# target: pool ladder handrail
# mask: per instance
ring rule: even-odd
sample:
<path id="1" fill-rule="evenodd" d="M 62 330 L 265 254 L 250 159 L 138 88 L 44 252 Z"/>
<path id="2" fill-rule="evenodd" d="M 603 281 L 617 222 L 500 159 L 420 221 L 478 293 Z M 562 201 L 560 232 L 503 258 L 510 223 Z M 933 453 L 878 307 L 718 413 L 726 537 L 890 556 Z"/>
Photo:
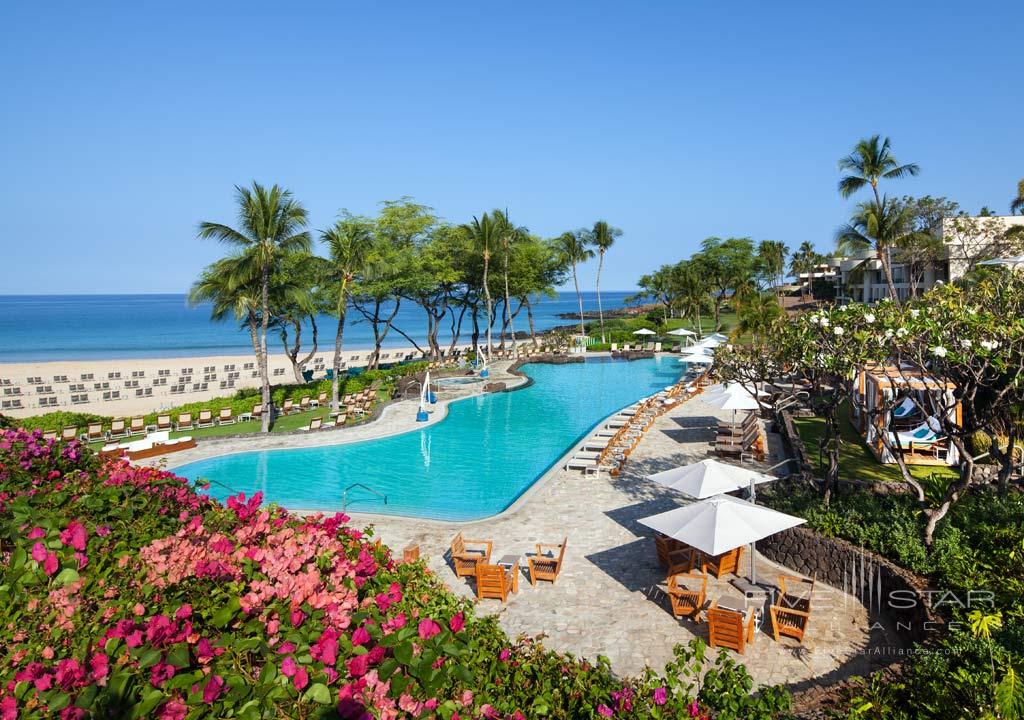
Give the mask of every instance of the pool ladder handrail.
<path id="1" fill-rule="evenodd" d="M 351 484 L 344 489 L 342 495 L 342 509 L 343 511 L 347 509 L 349 491 L 356 488 L 361 488 L 374 494 L 383 499 L 384 504 L 388 505 L 388 499 L 387 495 L 361 482 L 357 482 Z"/>

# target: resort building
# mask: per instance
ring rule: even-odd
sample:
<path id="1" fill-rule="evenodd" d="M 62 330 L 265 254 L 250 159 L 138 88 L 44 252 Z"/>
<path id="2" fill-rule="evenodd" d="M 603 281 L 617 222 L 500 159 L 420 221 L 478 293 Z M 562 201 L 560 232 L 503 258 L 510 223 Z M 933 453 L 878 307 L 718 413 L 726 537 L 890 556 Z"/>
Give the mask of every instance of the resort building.
<path id="1" fill-rule="evenodd" d="M 1009 255 L 1019 255 L 1024 248 L 1024 216 L 962 216 L 943 220 L 940 236 L 942 248 L 938 256 L 927 262 L 910 263 L 901 261 L 898 253 L 892 253 L 892 272 L 895 289 L 900 300 L 923 293 L 938 283 L 956 280 L 982 261 Z M 822 272 L 821 277 L 833 277 L 836 283 L 836 295 L 839 301 L 873 303 L 889 296 L 889 292 L 882 264 L 873 249 L 848 256 L 836 256 L 829 259 L 829 274 Z"/>

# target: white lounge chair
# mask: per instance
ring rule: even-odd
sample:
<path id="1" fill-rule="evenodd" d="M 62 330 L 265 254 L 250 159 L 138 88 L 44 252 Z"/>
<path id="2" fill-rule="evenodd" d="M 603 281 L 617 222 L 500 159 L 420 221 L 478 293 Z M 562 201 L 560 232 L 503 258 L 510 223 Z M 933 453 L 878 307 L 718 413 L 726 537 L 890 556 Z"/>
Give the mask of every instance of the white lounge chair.
<path id="1" fill-rule="evenodd" d="M 939 434 L 941 426 L 936 418 L 930 416 L 926 422 L 911 431 L 896 433 L 888 433 L 889 439 L 894 445 L 898 443 L 900 447 L 911 449 L 915 447 L 929 447 L 945 438 Z"/>
<path id="2" fill-rule="evenodd" d="M 901 419 L 912 416 L 917 413 L 920 409 L 912 397 L 907 396 L 900 405 L 893 409 L 892 413 L 894 418 Z"/>

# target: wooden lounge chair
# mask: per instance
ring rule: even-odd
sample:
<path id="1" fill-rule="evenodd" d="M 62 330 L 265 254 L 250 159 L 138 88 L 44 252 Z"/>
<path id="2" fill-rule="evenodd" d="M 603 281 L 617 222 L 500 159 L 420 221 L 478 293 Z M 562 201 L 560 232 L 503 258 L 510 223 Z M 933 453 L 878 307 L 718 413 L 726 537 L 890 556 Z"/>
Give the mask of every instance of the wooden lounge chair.
<path id="1" fill-rule="evenodd" d="M 57 440 L 58 433 L 55 429 L 51 431 L 44 431 L 43 436 L 43 440 Z"/>
<path id="2" fill-rule="evenodd" d="M 308 411 L 311 407 L 311 396 L 303 396 L 300 400 L 299 411 Z"/>
<path id="3" fill-rule="evenodd" d="M 746 644 L 753 642 L 756 628 L 755 614 L 751 609 L 745 613 L 740 611 L 722 607 L 716 601 L 706 613 L 709 631 L 709 645 L 713 647 L 723 647 L 734 650 L 740 654 L 744 654 Z"/>
<path id="4" fill-rule="evenodd" d="M 145 421 L 143 417 L 133 417 L 130 422 L 129 432 L 129 436 L 139 434 L 145 434 Z"/>
<path id="5" fill-rule="evenodd" d="M 287 415 L 291 413 L 294 409 L 294 401 L 290 398 L 284 400 L 282 408 L 282 414 Z"/>
<path id="6" fill-rule="evenodd" d="M 79 427 L 75 426 L 64 427 L 61 433 L 61 441 L 66 442 L 77 439 L 78 433 L 78 428 Z"/>
<path id="7" fill-rule="evenodd" d="M 250 414 L 250 420 L 261 420 L 263 413 L 263 403 L 257 403 L 253 408 Z"/>
<path id="8" fill-rule="evenodd" d="M 116 439 L 128 437 L 128 433 L 126 421 L 123 419 L 116 419 L 112 421 L 109 436 L 110 439 Z"/>
<path id="9" fill-rule="evenodd" d="M 178 431 L 186 430 L 190 430 L 194 428 L 193 418 L 191 413 L 179 413 L 175 426 Z"/>
<path id="10" fill-rule="evenodd" d="M 704 571 L 709 573 L 719 580 L 724 575 L 737 572 L 742 559 L 744 547 L 739 547 L 716 556 L 704 555 L 702 566 Z"/>
<path id="11" fill-rule="evenodd" d="M 780 593 L 770 610 L 773 632 L 776 642 L 784 635 L 795 638 L 802 644 L 811 614 L 811 598 L 815 584 L 814 578 L 808 579 L 787 575 L 781 575 L 779 581 Z"/>
<path id="12" fill-rule="evenodd" d="M 103 439 L 104 435 L 102 427 L 102 423 L 88 423 L 86 433 L 84 434 L 82 439 L 89 442 L 97 440 Z"/>
<path id="13" fill-rule="evenodd" d="M 213 427 L 215 425 L 211 410 L 201 410 L 196 423 L 196 427 L 203 428 Z"/>
<path id="14" fill-rule="evenodd" d="M 667 590 L 673 615 L 677 618 L 687 616 L 697 621 L 705 604 L 708 579 L 707 573 L 677 572 L 669 575 L 667 579 Z M 684 584 L 689 579 L 691 585 L 699 585 L 699 589 L 694 589 L 690 586 Z"/>
<path id="15" fill-rule="evenodd" d="M 476 565 L 476 593 L 478 599 L 492 598 L 506 602 L 509 594 L 517 592 L 517 584 L 518 564 L 508 568 L 498 565 L 493 565 L 481 562 Z"/>
<path id="16" fill-rule="evenodd" d="M 451 557 L 457 577 L 476 576 L 477 565 L 481 563 L 488 563 L 492 552 L 492 540 L 476 540 L 464 538 L 463 533 L 459 532 L 451 542 Z M 482 546 L 484 547 L 467 547 L 468 545 Z"/>
<path id="17" fill-rule="evenodd" d="M 219 413 L 218 421 L 220 425 L 227 425 L 234 424 L 236 420 L 233 414 L 233 410 L 229 407 L 225 408 L 222 408 Z"/>
<path id="18" fill-rule="evenodd" d="M 158 431 L 171 430 L 172 426 L 171 418 L 169 414 L 163 414 L 157 416 L 156 426 Z"/>
<path id="19" fill-rule="evenodd" d="M 561 569 L 567 542 L 566 537 L 560 545 L 546 544 L 536 544 L 536 554 L 528 557 L 528 563 L 531 585 L 535 586 L 538 580 L 547 580 L 554 583 Z M 548 548 L 552 551 L 545 555 L 544 548 Z"/>
<path id="20" fill-rule="evenodd" d="M 312 418 L 309 424 L 301 429 L 308 431 L 321 430 L 323 422 L 323 417 L 318 417 L 316 418 Z"/>
<path id="21" fill-rule="evenodd" d="M 342 413 L 335 417 L 334 422 L 335 426 L 342 426 L 346 423 L 347 419 L 347 413 Z"/>
<path id="22" fill-rule="evenodd" d="M 328 400 L 328 393 L 322 392 L 318 394 L 318 396 L 313 402 L 314 406 L 321 407 L 327 404 Z"/>

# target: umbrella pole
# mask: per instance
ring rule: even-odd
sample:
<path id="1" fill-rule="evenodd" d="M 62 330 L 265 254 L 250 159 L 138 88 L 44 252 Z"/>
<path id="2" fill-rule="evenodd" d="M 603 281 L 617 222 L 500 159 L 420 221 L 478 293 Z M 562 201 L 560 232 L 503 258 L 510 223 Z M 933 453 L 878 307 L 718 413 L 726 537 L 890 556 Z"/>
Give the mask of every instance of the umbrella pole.
<path id="1" fill-rule="evenodd" d="M 756 573 L 756 541 L 751 543 L 750 548 L 750 564 L 751 562 L 750 574 L 752 586 L 757 584 Z M 755 504 L 756 497 L 755 482 L 753 477 L 750 478 L 750 503 Z"/>

